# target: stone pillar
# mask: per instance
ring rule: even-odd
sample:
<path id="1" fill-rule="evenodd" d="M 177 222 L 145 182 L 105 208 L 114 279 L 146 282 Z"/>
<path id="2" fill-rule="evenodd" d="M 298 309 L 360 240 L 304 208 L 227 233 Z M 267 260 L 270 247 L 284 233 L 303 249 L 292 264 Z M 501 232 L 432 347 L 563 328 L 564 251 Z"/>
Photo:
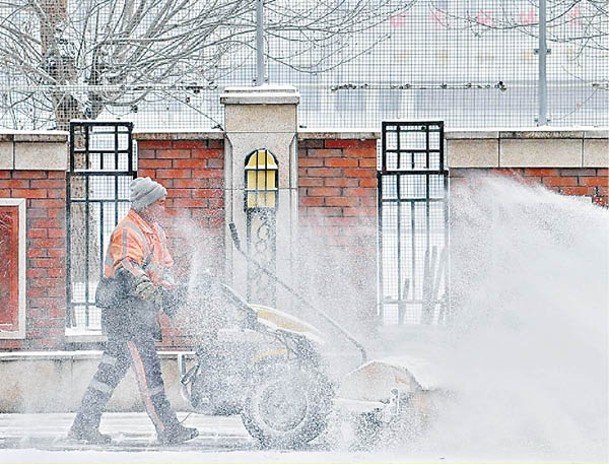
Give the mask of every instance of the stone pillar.
<path id="1" fill-rule="evenodd" d="M 289 86 L 269 86 L 265 85 L 254 87 L 228 87 L 220 98 L 224 108 L 225 150 L 225 191 L 226 206 L 225 210 L 226 224 L 235 223 L 241 239 L 243 249 L 247 249 L 246 236 L 246 213 L 244 209 L 245 167 L 246 157 L 258 149 L 267 149 L 276 157 L 278 168 L 278 209 L 276 213 L 276 270 L 283 280 L 290 280 L 292 268 L 292 246 L 296 236 L 298 207 L 297 177 L 298 173 L 297 158 L 297 107 L 300 98 L 296 88 Z M 247 285 L 247 263 L 235 249 L 227 227 L 226 238 L 227 276 L 232 276 L 232 285 L 245 296 Z M 281 308 L 282 302 L 281 293 L 278 288 L 277 306 Z"/>

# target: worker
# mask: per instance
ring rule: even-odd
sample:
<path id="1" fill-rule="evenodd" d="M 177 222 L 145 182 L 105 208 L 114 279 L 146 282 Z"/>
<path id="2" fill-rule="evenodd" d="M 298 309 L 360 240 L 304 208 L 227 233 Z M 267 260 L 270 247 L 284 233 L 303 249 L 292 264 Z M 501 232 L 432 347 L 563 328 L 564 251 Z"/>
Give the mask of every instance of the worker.
<path id="1" fill-rule="evenodd" d="M 159 442 L 163 444 L 176 444 L 198 437 L 198 429 L 182 426 L 166 395 L 160 364 L 155 342 L 160 340 L 159 311 L 163 311 L 172 316 L 180 302 L 178 291 L 171 273 L 173 261 L 168 250 L 166 235 L 158 222 L 164 212 L 167 191 L 161 184 L 147 177 L 134 179 L 131 183 L 131 208 L 126 216 L 113 231 L 107 251 L 104 266 L 104 275 L 98 287 L 105 286 L 105 293 L 110 289 L 112 303 L 102 303 L 102 330 L 108 336 L 99 366 L 85 393 L 69 433 L 69 438 L 94 444 L 106 444 L 111 442 L 111 437 L 98 431 L 102 413 L 113 392 L 132 364 L 146 412 L 154 424 Z"/>

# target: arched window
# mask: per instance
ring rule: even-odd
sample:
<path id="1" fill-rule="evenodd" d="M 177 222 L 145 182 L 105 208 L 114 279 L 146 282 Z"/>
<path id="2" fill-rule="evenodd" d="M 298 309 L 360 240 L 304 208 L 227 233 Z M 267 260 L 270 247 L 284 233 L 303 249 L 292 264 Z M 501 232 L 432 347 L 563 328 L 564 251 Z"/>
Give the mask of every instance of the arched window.
<path id="1" fill-rule="evenodd" d="M 279 187 L 278 164 L 276 158 L 269 150 L 262 148 L 254 151 L 246 157 L 244 169 L 244 208 L 247 220 L 247 240 L 248 252 L 267 269 L 275 273 L 276 261 L 276 216 L 279 198 Z M 276 297 L 275 283 L 269 279 L 267 275 L 255 267 L 248 266 L 248 300 L 256 303 L 274 306 Z"/>
<path id="2" fill-rule="evenodd" d="M 278 167 L 277 162 L 273 154 L 266 149 L 258 149 L 250 154 L 246 159 L 245 164 L 245 197 L 244 206 L 246 211 L 257 209 L 276 209 L 278 200 Z"/>

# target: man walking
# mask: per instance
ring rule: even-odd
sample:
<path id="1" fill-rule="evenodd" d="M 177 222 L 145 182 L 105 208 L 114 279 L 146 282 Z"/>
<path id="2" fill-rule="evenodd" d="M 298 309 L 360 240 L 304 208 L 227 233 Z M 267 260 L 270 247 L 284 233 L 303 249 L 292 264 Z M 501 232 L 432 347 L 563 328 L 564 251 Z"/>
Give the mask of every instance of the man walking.
<path id="1" fill-rule="evenodd" d="M 70 438 L 96 444 L 105 444 L 111 441 L 110 436 L 100 433 L 99 426 L 103 410 L 115 389 L 125 375 L 130 365 L 133 365 L 138 386 L 146 411 L 155 426 L 159 442 L 166 444 L 180 443 L 199 436 L 197 429 L 184 427 L 180 423 L 166 396 L 155 341 L 160 340 L 160 327 L 158 316 L 161 309 L 171 316 L 178 303 L 175 293 L 175 286 L 170 272 L 173 262 L 167 247 L 167 240 L 164 232 L 157 221 L 164 212 L 167 190 L 161 185 L 148 177 L 134 179 L 131 184 L 131 208 L 127 215 L 113 231 L 105 259 L 104 274 L 113 284 L 115 303 L 102 309 L 102 328 L 108 337 L 100 364 L 88 387 L 69 433 Z"/>

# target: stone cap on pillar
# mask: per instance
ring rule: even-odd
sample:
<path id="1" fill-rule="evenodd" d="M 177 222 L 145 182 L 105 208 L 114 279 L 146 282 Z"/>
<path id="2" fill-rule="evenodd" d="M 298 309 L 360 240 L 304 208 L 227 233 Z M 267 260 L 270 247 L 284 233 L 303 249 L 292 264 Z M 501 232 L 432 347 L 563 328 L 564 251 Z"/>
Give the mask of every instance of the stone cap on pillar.
<path id="1" fill-rule="evenodd" d="M 224 92 L 220 97 L 220 102 L 225 105 L 297 105 L 300 100 L 300 95 L 295 87 L 287 85 L 282 86 L 278 85 L 263 85 L 257 86 L 229 87 L 225 88 Z"/>
<path id="2" fill-rule="evenodd" d="M 253 133 L 257 134 L 288 133 L 296 134 L 297 126 L 297 107 L 300 97 L 296 88 L 292 86 L 263 85 L 254 87 L 227 87 L 219 99 L 224 105 L 224 130 L 228 133 Z M 257 148 L 260 143 L 256 143 L 251 148 Z M 256 140 L 260 140 L 259 134 Z"/>

